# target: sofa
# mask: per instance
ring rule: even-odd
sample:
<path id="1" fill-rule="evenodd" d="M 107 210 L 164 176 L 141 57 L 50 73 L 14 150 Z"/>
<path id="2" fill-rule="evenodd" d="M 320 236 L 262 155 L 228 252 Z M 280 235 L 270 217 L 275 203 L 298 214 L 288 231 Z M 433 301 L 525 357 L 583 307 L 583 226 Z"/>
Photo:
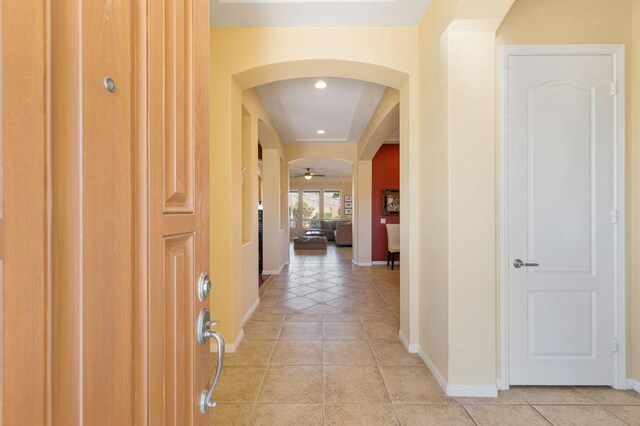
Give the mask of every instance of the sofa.
<path id="1" fill-rule="evenodd" d="M 334 232 L 334 237 L 336 246 L 352 246 L 353 237 L 352 236 L 352 222 L 340 222 L 336 224 L 336 229 Z"/>
<path id="2" fill-rule="evenodd" d="M 309 228 L 305 229 L 305 232 L 310 231 L 322 232 L 325 238 L 329 241 L 333 241 L 335 237 L 334 235 L 336 228 L 337 221 L 330 220 L 332 221 L 320 221 L 320 228 Z"/>

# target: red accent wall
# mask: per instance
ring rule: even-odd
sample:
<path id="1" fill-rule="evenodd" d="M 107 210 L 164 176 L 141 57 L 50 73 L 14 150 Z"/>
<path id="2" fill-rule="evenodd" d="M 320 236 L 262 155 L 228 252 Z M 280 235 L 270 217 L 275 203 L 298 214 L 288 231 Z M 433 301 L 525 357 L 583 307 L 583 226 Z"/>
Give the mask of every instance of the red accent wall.
<path id="1" fill-rule="evenodd" d="M 388 216 L 383 216 L 383 191 L 386 189 L 399 189 L 400 185 L 400 171 L 399 144 L 383 144 L 374 157 L 372 163 L 372 261 L 387 261 L 387 237 L 385 224 L 380 223 L 380 218 L 385 218 L 387 223 L 392 223 L 396 224 L 400 223 L 400 215 Z M 399 260 L 399 255 L 395 258 Z"/>

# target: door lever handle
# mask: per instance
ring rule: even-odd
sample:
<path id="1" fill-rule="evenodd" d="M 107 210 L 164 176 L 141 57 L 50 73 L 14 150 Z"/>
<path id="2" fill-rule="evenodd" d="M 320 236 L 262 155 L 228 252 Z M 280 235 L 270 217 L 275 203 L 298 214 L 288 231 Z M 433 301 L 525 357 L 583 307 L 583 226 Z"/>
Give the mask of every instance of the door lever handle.
<path id="1" fill-rule="evenodd" d="M 535 262 L 524 262 L 520 259 L 515 259 L 513 262 L 513 266 L 517 269 L 519 269 L 523 267 L 538 267 L 539 265 L 539 263 Z"/>
<path id="2" fill-rule="evenodd" d="M 213 338 L 217 343 L 218 348 L 217 357 L 217 362 L 216 371 L 211 386 L 207 389 L 203 390 L 200 397 L 200 411 L 202 414 L 206 413 L 207 409 L 216 407 L 217 403 L 211 400 L 214 391 L 219 381 L 222 372 L 225 350 L 225 343 L 224 339 L 220 333 L 209 330 L 204 333 L 209 338 Z"/>
<path id="3" fill-rule="evenodd" d="M 211 401 L 212 395 L 219 381 L 222 371 L 224 361 L 225 349 L 225 342 L 223 336 L 219 333 L 210 329 L 210 326 L 219 324 L 219 321 L 210 319 L 210 314 L 208 309 L 202 309 L 199 315 L 196 332 L 199 344 L 205 344 L 210 339 L 214 339 L 218 345 L 216 371 L 211 385 L 208 389 L 204 389 L 201 394 L 199 404 L 200 412 L 204 414 L 208 408 L 213 408 L 217 406 L 216 402 Z"/>

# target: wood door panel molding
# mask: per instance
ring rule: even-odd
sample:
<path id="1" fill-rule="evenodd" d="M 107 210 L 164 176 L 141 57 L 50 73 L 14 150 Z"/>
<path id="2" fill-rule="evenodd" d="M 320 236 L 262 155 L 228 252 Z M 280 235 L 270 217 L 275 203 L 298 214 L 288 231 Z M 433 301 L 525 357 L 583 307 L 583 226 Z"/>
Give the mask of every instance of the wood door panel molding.
<path id="1" fill-rule="evenodd" d="M 191 386 L 190 370 L 189 366 L 194 350 L 192 339 L 188 338 L 195 333 L 193 326 L 188 327 L 192 324 L 184 319 L 193 317 L 193 305 L 191 295 L 195 289 L 193 265 L 194 247 L 194 235 L 181 236 L 165 238 L 165 283 L 164 287 L 165 301 L 165 325 L 164 329 L 165 349 L 164 357 L 165 373 L 165 424 L 188 424 L 189 412 L 188 408 L 192 405 L 189 390 Z"/>
<path id="2" fill-rule="evenodd" d="M 164 51 L 165 117 L 165 187 L 166 199 L 165 212 L 193 212 L 193 205 L 194 175 L 193 171 L 194 163 L 194 145 L 192 91 L 193 80 L 191 72 L 192 58 L 192 51 L 189 47 L 191 42 L 192 17 L 189 12 L 190 8 L 190 0 L 165 0 L 165 10 L 174 11 L 165 15 Z"/>
<path id="3" fill-rule="evenodd" d="M 170 236 L 190 233 L 194 233 L 196 220 L 195 219 L 195 215 L 191 214 L 175 214 L 171 215 L 164 215 L 163 220 L 163 236 Z"/>

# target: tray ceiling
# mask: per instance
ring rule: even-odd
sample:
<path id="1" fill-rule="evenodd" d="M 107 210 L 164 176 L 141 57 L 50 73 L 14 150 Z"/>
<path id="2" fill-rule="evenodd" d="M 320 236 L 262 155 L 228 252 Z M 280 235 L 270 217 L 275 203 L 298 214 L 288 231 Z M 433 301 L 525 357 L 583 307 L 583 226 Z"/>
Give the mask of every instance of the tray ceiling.
<path id="1" fill-rule="evenodd" d="M 364 132 L 387 87 L 367 82 L 341 78 L 303 78 L 276 82 L 257 87 L 256 90 L 271 119 L 285 143 L 333 142 L 348 143 L 357 143 Z M 320 90 L 314 86 L 320 81 L 326 83 L 326 88 Z"/>

